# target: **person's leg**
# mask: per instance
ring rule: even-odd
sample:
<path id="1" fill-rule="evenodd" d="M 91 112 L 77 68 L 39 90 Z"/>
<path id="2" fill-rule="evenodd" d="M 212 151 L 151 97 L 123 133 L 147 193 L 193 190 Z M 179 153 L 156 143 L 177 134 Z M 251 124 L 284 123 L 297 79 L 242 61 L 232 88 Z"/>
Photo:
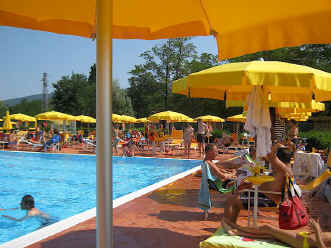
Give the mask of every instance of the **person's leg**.
<path id="1" fill-rule="evenodd" d="M 188 158 L 190 157 L 190 153 L 191 141 L 188 142 L 187 150 L 187 154 Z"/>
<path id="2" fill-rule="evenodd" d="M 231 234 L 249 237 L 256 238 L 273 238 L 297 248 L 301 248 L 303 243 L 303 239 L 297 237 L 296 232 L 297 231 L 286 230 L 282 230 L 276 227 L 267 224 L 257 227 L 259 228 L 250 227 L 246 227 L 240 226 L 232 222 L 229 219 L 225 218 L 224 219 L 222 223 L 225 222 L 225 226 L 227 225 L 233 228 L 229 233 Z"/>
<path id="3" fill-rule="evenodd" d="M 227 200 L 226 205 L 224 211 L 224 216 L 230 221 L 234 223 L 236 223 L 237 219 L 241 209 L 242 209 L 242 204 L 240 200 L 240 195 L 241 194 L 237 193 Z"/>

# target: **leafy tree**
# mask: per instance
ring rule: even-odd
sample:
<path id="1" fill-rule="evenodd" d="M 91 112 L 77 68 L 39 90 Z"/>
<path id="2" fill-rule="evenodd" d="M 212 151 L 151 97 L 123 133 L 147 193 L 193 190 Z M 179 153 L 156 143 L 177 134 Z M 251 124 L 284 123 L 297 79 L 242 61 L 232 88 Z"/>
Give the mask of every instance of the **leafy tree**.
<path id="1" fill-rule="evenodd" d="M 2 101 L 0 101 L 0 118 L 6 114 L 6 112 L 8 109 L 7 105 Z"/>
<path id="2" fill-rule="evenodd" d="M 56 111 L 57 111 L 74 115 L 79 115 L 84 113 L 84 105 L 80 104 L 86 100 L 84 93 L 86 88 L 88 84 L 87 77 L 82 74 L 74 74 L 73 72 L 71 76 L 63 76 L 58 82 L 53 84 L 54 89 L 55 89 L 51 103 L 53 104 Z"/>
<path id="3" fill-rule="evenodd" d="M 120 88 L 118 80 L 113 80 L 112 85 L 112 104 L 113 112 L 119 114 L 123 114 L 133 116 L 134 114 L 134 112 L 132 106 L 131 100 L 128 96 L 125 90 L 124 90 Z"/>
<path id="4" fill-rule="evenodd" d="M 42 105 L 42 100 L 36 100 L 28 101 L 25 99 L 24 98 L 21 102 L 9 108 L 11 114 L 16 113 L 20 113 L 32 116 L 36 115 L 40 113 L 41 113 Z M 49 106 L 49 108 L 50 110 L 52 106 Z"/>

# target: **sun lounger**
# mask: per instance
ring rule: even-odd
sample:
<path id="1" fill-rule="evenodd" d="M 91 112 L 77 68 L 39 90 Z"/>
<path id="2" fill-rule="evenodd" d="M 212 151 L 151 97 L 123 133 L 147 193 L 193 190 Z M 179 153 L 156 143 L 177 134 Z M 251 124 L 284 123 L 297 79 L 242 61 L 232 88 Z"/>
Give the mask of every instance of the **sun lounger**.
<path id="1" fill-rule="evenodd" d="M 288 245 L 281 243 L 277 241 L 270 240 L 254 239 L 247 238 L 239 236 L 231 236 L 227 234 L 224 230 L 222 226 L 212 235 L 212 236 L 201 242 L 200 243 L 200 248 L 282 248 L 289 247 Z"/>

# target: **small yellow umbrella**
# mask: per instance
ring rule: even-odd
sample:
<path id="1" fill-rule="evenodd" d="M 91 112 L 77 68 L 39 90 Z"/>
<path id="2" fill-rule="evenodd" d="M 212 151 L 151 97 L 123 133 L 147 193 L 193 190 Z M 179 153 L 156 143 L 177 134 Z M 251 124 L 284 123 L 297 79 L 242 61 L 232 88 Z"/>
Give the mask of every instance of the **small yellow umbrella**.
<path id="1" fill-rule="evenodd" d="M 79 121 L 85 123 L 96 123 L 96 119 L 92 117 L 88 116 L 80 115 L 81 116 L 76 116 L 76 121 Z"/>
<path id="2" fill-rule="evenodd" d="M 35 116 L 38 120 L 75 120 L 76 118 L 76 117 L 71 115 L 59 112 L 54 111 L 51 111 L 47 112 L 41 113 Z"/>
<path id="3" fill-rule="evenodd" d="M 305 103 L 285 102 L 281 102 L 276 105 L 276 106 L 278 113 L 282 115 L 283 114 L 299 113 L 314 112 L 318 112 L 325 111 L 325 104 L 323 103 L 317 102 L 314 100 L 312 100 L 311 103 Z"/>
<path id="4" fill-rule="evenodd" d="M 10 115 L 11 119 L 18 120 L 24 122 L 35 122 L 37 119 L 34 117 L 27 115 L 19 113 L 17 114 L 12 114 Z"/>
<path id="5" fill-rule="evenodd" d="M 125 115 L 121 115 L 121 119 L 122 123 L 136 123 L 137 121 L 138 120 L 134 117 L 129 116 Z"/>
<path id="6" fill-rule="evenodd" d="M 136 123 L 146 123 L 151 122 L 145 117 L 143 118 L 141 118 L 137 119 Z"/>
<path id="7" fill-rule="evenodd" d="M 230 122 L 238 122 L 245 123 L 246 119 L 246 118 L 245 114 L 238 114 L 240 115 L 236 115 L 228 117 L 227 118 L 226 120 Z"/>
<path id="8" fill-rule="evenodd" d="M 169 122 L 184 122 L 188 119 L 191 118 L 183 114 L 171 111 L 163 111 L 165 112 L 160 112 L 152 115 L 148 117 L 148 121 L 149 120 L 153 122 L 163 120 Z"/>
<path id="9" fill-rule="evenodd" d="M 6 111 L 6 115 L 4 116 L 3 129 L 4 130 L 11 130 L 13 128 L 12 125 L 11 118 L 9 114 L 9 111 Z"/>
<path id="10" fill-rule="evenodd" d="M 193 123 L 198 122 L 194 119 L 190 118 L 187 119 L 182 121 L 183 122 L 189 123 Z"/>
<path id="11" fill-rule="evenodd" d="M 112 122 L 117 123 L 121 123 L 122 119 L 122 116 L 117 114 L 112 114 Z"/>
<path id="12" fill-rule="evenodd" d="M 200 116 L 195 118 L 194 120 L 199 120 L 199 119 L 205 122 L 225 122 L 225 120 L 221 118 L 216 116 L 206 115 L 204 116 Z"/>

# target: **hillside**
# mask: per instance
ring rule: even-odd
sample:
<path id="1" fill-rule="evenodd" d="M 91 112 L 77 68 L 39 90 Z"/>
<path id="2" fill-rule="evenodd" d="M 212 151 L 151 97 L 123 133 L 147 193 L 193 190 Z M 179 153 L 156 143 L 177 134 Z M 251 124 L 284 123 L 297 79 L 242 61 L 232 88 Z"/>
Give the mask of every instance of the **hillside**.
<path id="1" fill-rule="evenodd" d="M 40 100 L 42 100 L 42 94 L 36 94 L 34 95 L 33 95 L 17 98 L 8 99 L 3 101 L 7 106 L 13 106 L 19 103 L 24 99 L 27 101 Z M 48 95 L 48 99 L 49 101 L 52 97 L 53 93 L 49 93 Z"/>

